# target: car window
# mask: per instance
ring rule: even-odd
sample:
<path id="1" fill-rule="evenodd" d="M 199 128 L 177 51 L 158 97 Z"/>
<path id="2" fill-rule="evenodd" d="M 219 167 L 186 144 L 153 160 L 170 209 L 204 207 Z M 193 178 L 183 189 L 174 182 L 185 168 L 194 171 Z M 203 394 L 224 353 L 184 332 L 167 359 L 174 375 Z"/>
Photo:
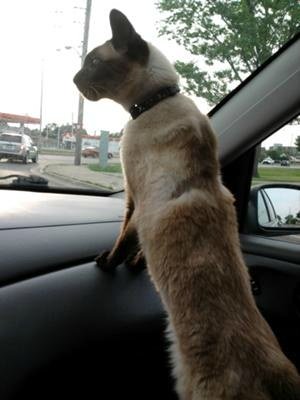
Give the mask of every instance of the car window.
<path id="1" fill-rule="evenodd" d="M 282 183 L 300 184 L 300 117 L 298 116 L 273 134 L 259 145 L 256 150 L 257 155 L 252 178 L 252 186 L 259 184 Z"/>
<path id="2" fill-rule="evenodd" d="M 285 235 L 298 235 L 300 244 L 300 120 L 298 116 L 276 132 L 258 146 L 256 150 L 256 160 L 254 166 L 251 188 L 252 195 L 250 196 L 252 204 L 257 211 L 257 220 L 260 227 L 272 227 L 272 234 L 277 231 L 282 233 L 283 229 Z M 266 235 L 271 232 L 263 231 Z M 256 217 L 252 214 L 252 218 Z"/>
<path id="3" fill-rule="evenodd" d="M 193 0 L 177 2 L 166 0 L 151 0 L 143 2 L 136 0 L 107 0 L 101 1 L 81 0 L 44 0 L 40 2 L 33 0 L 11 0 L 1 2 L 0 46 L 2 55 L 0 79 L 0 132 L 17 132 L 28 135 L 38 147 L 36 151 L 18 153 L 12 149 L 5 148 L 0 151 L 0 177 L 14 173 L 42 175 L 48 179 L 50 187 L 76 187 L 86 189 L 116 191 L 125 187 L 120 160 L 120 150 L 123 128 L 129 118 L 128 113 L 119 106 L 107 100 L 97 102 L 83 101 L 73 82 L 73 78 L 83 62 L 86 53 L 110 38 L 109 11 L 113 8 L 119 9 L 126 14 L 142 37 L 156 45 L 171 61 L 180 75 L 180 89 L 191 97 L 205 114 L 299 31 L 300 2 L 249 2 L 228 0 L 208 1 Z M 6 136 L 9 142 L 21 142 L 21 137 Z M 273 162 L 269 156 L 262 164 L 269 166 Z M 23 66 L 20 74 L 20 61 Z M 17 94 L 11 87 L 17 88 Z"/>

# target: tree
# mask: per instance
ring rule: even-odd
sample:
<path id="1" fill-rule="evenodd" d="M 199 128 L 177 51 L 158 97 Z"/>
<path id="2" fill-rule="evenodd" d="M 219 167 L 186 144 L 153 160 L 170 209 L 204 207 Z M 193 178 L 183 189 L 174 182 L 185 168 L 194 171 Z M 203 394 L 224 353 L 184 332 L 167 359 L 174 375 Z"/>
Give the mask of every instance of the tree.
<path id="1" fill-rule="evenodd" d="M 176 40 L 181 45 L 194 56 L 203 56 L 205 63 L 211 68 L 203 70 L 193 61 L 176 61 L 175 66 L 180 75 L 186 79 L 186 85 L 185 89 L 189 92 L 206 99 L 210 105 L 216 104 L 231 90 L 232 86 L 243 81 L 245 76 L 255 70 L 277 50 L 300 30 L 300 2 L 292 0 L 159 0 L 157 6 L 166 16 L 161 22 L 160 34 Z"/>
<path id="2" fill-rule="evenodd" d="M 295 139 L 295 144 L 297 148 L 297 152 L 298 150 L 300 153 L 300 136 L 297 136 L 296 141 Z"/>
<path id="3" fill-rule="evenodd" d="M 42 136 L 49 138 L 57 138 L 58 126 L 56 123 L 48 123 L 45 127 L 42 132 Z"/>
<path id="4" fill-rule="evenodd" d="M 82 135 L 86 135 L 87 131 L 85 129 L 78 129 L 74 124 L 73 126 L 73 130 L 71 124 L 67 124 L 59 126 L 58 124 L 54 123 L 48 123 L 45 127 L 42 132 L 42 136 L 54 139 L 57 139 L 59 132 L 60 138 L 64 133 L 68 132 L 69 133 L 73 131 L 74 135 L 79 130 Z"/>
<path id="5" fill-rule="evenodd" d="M 271 149 L 267 151 L 267 156 L 271 157 L 274 161 L 279 161 L 281 157 L 281 155 L 282 153 L 280 149 Z"/>
<path id="6" fill-rule="evenodd" d="M 260 151 L 258 155 L 258 161 L 261 162 L 268 156 L 267 151 L 266 149 L 261 147 L 260 150 Z"/>
<path id="7" fill-rule="evenodd" d="M 285 224 L 291 225 L 295 225 L 297 222 L 297 218 L 291 214 L 290 214 L 286 216 L 285 219 Z"/>

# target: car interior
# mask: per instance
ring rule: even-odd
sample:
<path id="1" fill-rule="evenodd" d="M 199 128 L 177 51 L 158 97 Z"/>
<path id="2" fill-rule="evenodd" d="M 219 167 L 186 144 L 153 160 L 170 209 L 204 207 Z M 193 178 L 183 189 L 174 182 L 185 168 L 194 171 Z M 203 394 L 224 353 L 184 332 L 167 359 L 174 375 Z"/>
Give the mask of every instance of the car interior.
<path id="1" fill-rule="evenodd" d="M 0 377 L 0 400 L 61 398 L 84 399 L 92 398 L 109 399 L 175 399 L 168 355 L 168 344 L 165 338 L 166 315 L 146 270 L 132 271 L 122 264 L 114 272 L 104 272 L 97 267 L 94 258 L 103 251 L 112 248 L 119 231 L 124 212 L 124 192 L 112 193 L 87 191 L 82 195 L 71 191 L 32 187 L 26 190 L 21 187 L 7 185 L 0 191 Z M 300 40 L 299 34 L 273 56 L 210 112 L 209 116 L 218 138 L 223 181 L 235 196 L 243 255 L 250 273 L 253 294 L 260 310 L 274 331 L 285 354 L 300 370 L 300 247 L 296 242 L 285 240 L 291 233 L 287 228 L 267 229 L 257 232 L 249 222 L 249 198 L 256 147 L 259 143 L 300 113 L 300 70 L 299 66 Z"/>

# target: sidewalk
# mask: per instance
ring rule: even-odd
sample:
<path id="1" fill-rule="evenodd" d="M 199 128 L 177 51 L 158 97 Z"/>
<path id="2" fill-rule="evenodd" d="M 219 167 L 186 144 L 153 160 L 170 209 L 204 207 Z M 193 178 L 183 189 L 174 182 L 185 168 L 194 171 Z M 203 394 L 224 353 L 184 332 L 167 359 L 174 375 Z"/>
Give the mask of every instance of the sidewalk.
<path id="1" fill-rule="evenodd" d="M 43 167 L 41 172 L 47 175 L 51 176 L 56 177 L 67 182 L 75 183 L 93 188 L 104 188 L 110 190 L 120 190 L 124 188 L 124 184 L 123 177 L 121 173 L 113 173 L 99 172 L 91 171 L 86 164 L 78 166 L 66 164 L 50 164 Z"/>

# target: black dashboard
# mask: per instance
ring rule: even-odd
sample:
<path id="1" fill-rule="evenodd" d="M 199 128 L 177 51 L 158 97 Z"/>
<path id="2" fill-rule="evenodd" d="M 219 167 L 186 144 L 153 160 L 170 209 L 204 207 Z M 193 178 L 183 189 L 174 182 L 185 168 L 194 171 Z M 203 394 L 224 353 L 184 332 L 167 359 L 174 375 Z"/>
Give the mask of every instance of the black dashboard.
<path id="1" fill-rule="evenodd" d="M 0 204 L 0 218 L 1 222 L 0 233 L 0 286 L 29 277 L 49 272 L 58 268 L 67 267 L 85 261 L 91 261 L 98 253 L 111 247 L 118 233 L 123 216 L 124 201 L 118 198 L 77 195 L 69 195 L 53 193 L 43 193 L 2 190 Z"/>

